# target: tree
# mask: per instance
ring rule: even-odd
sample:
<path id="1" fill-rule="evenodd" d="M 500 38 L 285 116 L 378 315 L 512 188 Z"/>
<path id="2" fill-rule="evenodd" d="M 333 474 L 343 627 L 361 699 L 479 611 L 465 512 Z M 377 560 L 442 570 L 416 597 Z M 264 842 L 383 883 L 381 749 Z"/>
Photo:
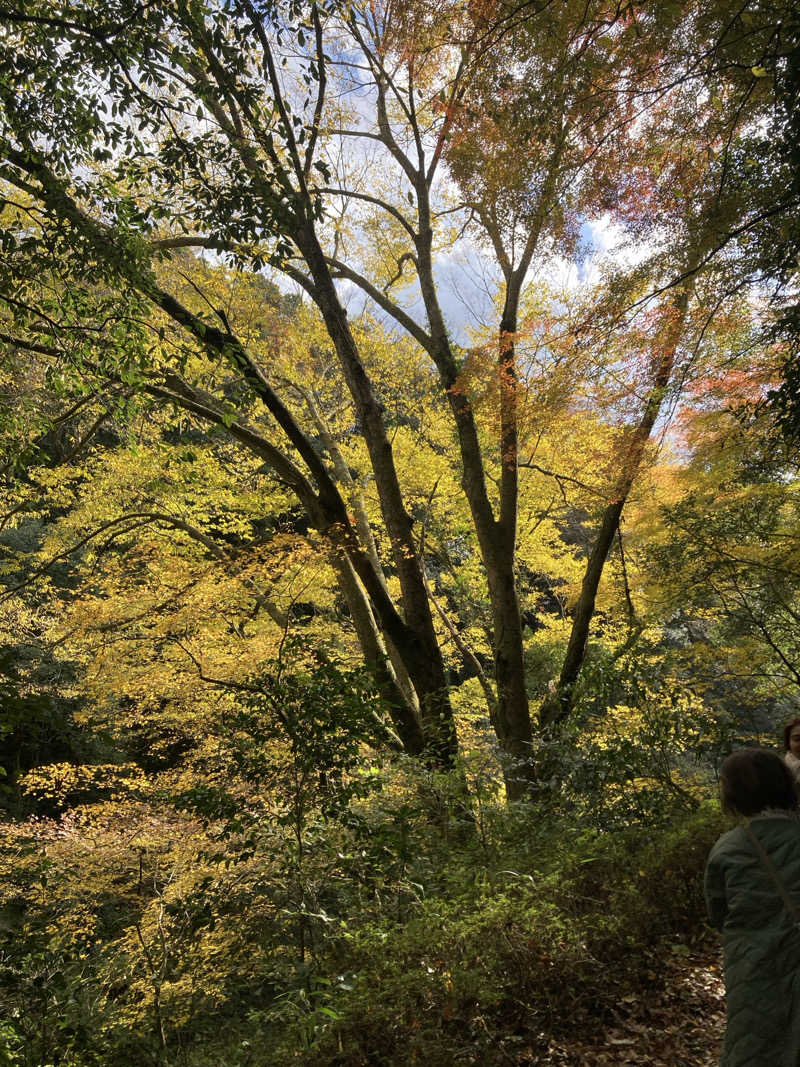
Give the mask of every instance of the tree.
<path id="1" fill-rule="evenodd" d="M 531 11 L 403 5 L 356 7 L 238 2 L 219 8 L 177 2 L 154 9 L 124 0 L 111 7 L 77 2 L 58 12 L 36 4 L 6 11 L 2 179 L 33 207 L 4 230 L 10 257 L 3 286 L 13 318 L 12 347 L 38 346 L 72 360 L 216 423 L 272 465 L 331 543 L 342 581 L 367 592 L 376 620 L 419 701 L 395 700 L 395 722 L 411 751 L 425 747 L 442 766 L 453 763 L 456 741 L 446 677 L 413 524 L 398 478 L 385 412 L 343 303 L 341 281 L 356 287 L 429 355 L 456 429 L 464 490 L 487 577 L 497 693 L 492 718 L 505 759 L 508 796 L 521 796 L 534 769 L 529 760 L 531 737 L 516 570 L 520 372 L 516 341 L 520 297 L 532 263 L 571 249 L 584 214 L 611 204 L 641 238 L 662 240 L 661 249 L 633 277 L 640 290 L 677 274 L 683 286 L 662 300 L 648 396 L 622 439 L 621 474 L 613 488 L 594 544 L 555 703 L 544 705 L 544 722 L 564 718 L 581 665 L 598 585 L 623 505 L 670 386 L 696 276 L 710 265 L 735 203 L 727 197 L 727 151 L 754 112 L 733 87 L 726 108 L 698 105 L 693 60 L 720 23 L 691 8 L 642 13 L 605 3 L 549 5 Z M 177 297 L 170 269 L 156 270 L 158 260 L 188 247 L 210 249 L 248 270 L 270 264 L 296 282 L 316 304 L 350 392 L 373 472 L 403 610 L 389 596 L 363 523 L 353 522 L 336 479 L 336 457 L 317 448 L 301 418 L 276 388 L 267 361 L 244 342 L 223 310 L 204 316 Z M 496 257 L 502 292 L 493 361 L 499 392 L 498 422 L 490 447 L 482 440 L 463 375 L 465 353 L 448 332 L 437 276 L 437 256 L 459 233 L 474 234 Z M 224 360 L 269 414 L 270 435 L 257 434 L 225 404 L 185 381 L 175 353 L 154 364 L 148 309 L 164 317 L 212 360 Z M 424 326 L 402 301 L 415 291 L 424 311 Z M 60 279 L 43 304 L 41 276 Z M 685 128 L 675 151 L 675 107 Z M 619 307 L 631 282 L 617 291 Z"/>
<path id="2" fill-rule="evenodd" d="M 694 640 L 685 654 L 697 683 L 715 689 L 715 703 L 722 704 L 726 686 L 732 687 L 732 699 L 743 703 L 742 688 L 751 702 L 795 699 L 799 680 L 797 557 L 797 450 L 781 437 L 767 413 L 754 414 L 754 399 L 764 392 L 764 369 L 755 373 L 750 353 L 735 368 L 728 363 L 694 383 L 681 416 L 686 462 L 668 473 L 672 488 L 653 514 L 647 506 L 641 523 L 642 593 L 663 617 L 683 617 L 694 627 Z M 752 326 L 747 331 L 753 344 L 764 343 Z"/>

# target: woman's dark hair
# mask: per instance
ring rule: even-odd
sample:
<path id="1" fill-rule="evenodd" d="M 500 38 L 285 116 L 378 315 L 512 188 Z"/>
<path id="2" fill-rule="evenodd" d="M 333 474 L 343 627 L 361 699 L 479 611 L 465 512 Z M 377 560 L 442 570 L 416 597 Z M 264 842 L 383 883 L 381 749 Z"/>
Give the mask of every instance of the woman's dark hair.
<path id="1" fill-rule="evenodd" d="M 770 808 L 789 810 L 797 810 L 798 798 L 795 790 L 793 776 L 783 761 L 776 753 L 765 750 L 752 748 L 736 751 L 725 760 L 720 771 L 721 789 L 723 808 L 734 814 L 751 816 Z"/>
<path id="2" fill-rule="evenodd" d="M 783 739 L 784 751 L 789 751 L 790 743 L 789 745 L 791 732 L 795 727 L 800 726 L 800 717 L 797 717 L 785 725 L 783 732 Z"/>

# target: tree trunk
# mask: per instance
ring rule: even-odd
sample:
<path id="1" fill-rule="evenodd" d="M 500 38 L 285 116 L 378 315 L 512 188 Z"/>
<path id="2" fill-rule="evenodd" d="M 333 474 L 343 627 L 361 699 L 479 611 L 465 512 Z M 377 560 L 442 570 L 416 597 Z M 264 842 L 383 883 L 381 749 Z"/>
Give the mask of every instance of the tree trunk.
<path id="1" fill-rule="evenodd" d="M 588 637 L 599 585 L 610 548 L 617 533 L 620 517 L 635 478 L 639 471 L 646 446 L 661 409 L 674 367 L 676 351 L 684 325 L 694 282 L 694 274 L 673 299 L 674 316 L 661 354 L 657 362 L 653 385 L 639 423 L 632 427 L 621 457 L 621 472 L 605 510 L 585 570 L 580 595 L 574 610 L 571 633 L 556 690 L 545 699 L 540 708 L 540 723 L 544 728 L 556 725 L 568 717 L 573 707 L 575 687 L 585 659 Z"/>
<path id="2" fill-rule="evenodd" d="M 420 755 L 425 749 L 425 739 L 421 723 L 415 709 L 410 705 L 397 680 L 372 612 L 369 601 L 347 555 L 333 550 L 329 555 L 329 560 L 336 572 L 340 587 L 348 603 L 352 620 L 366 664 L 373 672 L 386 702 L 393 725 L 406 752 L 411 755 Z"/>
<path id="3" fill-rule="evenodd" d="M 518 304 L 527 264 L 523 263 L 521 268 L 507 276 L 505 305 L 500 325 L 498 343 L 498 370 L 500 389 L 500 421 L 501 471 L 499 518 L 494 539 L 495 549 L 487 566 L 494 622 L 495 673 L 498 697 L 497 726 L 507 760 L 504 770 L 508 800 L 520 799 L 529 789 L 533 772 L 531 753 L 531 721 L 525 678 L 522 625 L 516 577 L 516 554 L 518 503 L 518 381 L 516 367 L 515 337 L 517 329 Z"/>
<path id="4" fill-rule="evenodd" d="M 352 477 L 350 470 L 323 414 L 319 409 L 316 397 L 303 390 L 303 395 L 323 443 L 331 459 L 337 480 L 346 490 L 348 503 L 354 514 L 356 529 L 362 544 L 384 589 L 388 591 L 384 572 L 368 517 L 363 493 Z M 386 647 L 394 674 L 394 679 L 401 692 L 408 711 L 418 722 L 419 718 L 419 702 L 402 658 L 391 639 L 386 635 Z M 375 621 L 370 609 L 373 627 Z"/>
<path id="5" fill-rule="evenodd" d="M 403 659 L 418 697 L 427 750 L 436 764 L 443 767 L 453 767 L 457 757 L 458 743 L 446 676 L 411 527 L 411 518 L 406 511 L 383 418 L 383 410 L 376 397 L 360 356 L 323 253 L 311 223 L 306 222 L 294 237 L 305 259 L 315 286 L 315 299 L 335 348 L 358 413 L 376 481 L 382 513 L 389 535 L 401 588 L 405 623 L 416 639 L 411 645 L 395 642 L 396 649 Z"/>
<path id="6" fill-rule="evenodd" d="M 468 502 L 486 572 L 493 619 L 493 642 L 497 703 L 491 718 L 503 756 L 503 770 L 508 800 L 520 799 L 527 791 L 531 778 L 531 724 L 525 678 L 521 622 L 515 572 L 517 521 L 517 387 L 514 340 L 519 295 L 530 257 L 507 276 L 506 304 L 499 332 L 498 357 L 501 403 L 499 435 L 502 459 L 500 509 L 499 519 L 495 519 L 486 488 L 483 459 L 471 402 L 458 387 L 458 367 L 451 348 L 435 288 L 431 250 L 432 233 L 429 227 L 422 229 L 418 242 L 418 272 L 434 348 L 432 354 L 450 405 L 458 433 L 462 463 L 462 487 Z M 427 222 L 427 215 L 421 210 L 421 223 Z"/>

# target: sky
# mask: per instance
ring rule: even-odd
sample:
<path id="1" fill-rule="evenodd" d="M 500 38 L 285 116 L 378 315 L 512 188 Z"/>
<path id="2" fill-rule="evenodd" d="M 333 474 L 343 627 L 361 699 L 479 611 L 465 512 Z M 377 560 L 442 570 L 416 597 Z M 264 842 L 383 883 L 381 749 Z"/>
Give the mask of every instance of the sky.
<path id="1" fill-rule="evenodd" d="M 494 309 L 493 298 L 501 279 L 493 256 L 487 256 L 477 243 L 463 239 L 449 252 L 438 252 L 436 262 L 436 276 L 442 308 L 453 339 L 460 345 L 469 346 L 473 332 L 482 328 L 496 328 L 497 315 Z M 623 250 L 622 232 L 607 216 L 583 222 L 580 231 L 581 258 L 568 260 L 562 257 L 550 257 L 537 267 L 534 263 L 528 281 L 545 280 L 555 290 L 568 292 L 596 283 L 600 279 L 601 265 L 609 259 L 631 259 L 631 250 Z M 390 327 L 390 320 L 363 292 L 350 282 L 339 282 L 339 291 L 351 317 L 355 318 L 365 310 Z M 424 324 L 425 316 L 420 295 L 410 288 L 403 294 L 403 307 L 419 322 Z"/>

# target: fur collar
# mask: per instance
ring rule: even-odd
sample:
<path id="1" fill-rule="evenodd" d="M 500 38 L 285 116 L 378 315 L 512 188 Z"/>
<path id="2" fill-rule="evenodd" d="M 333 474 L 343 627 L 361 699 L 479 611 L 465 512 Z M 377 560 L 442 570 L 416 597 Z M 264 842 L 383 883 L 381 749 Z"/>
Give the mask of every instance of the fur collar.
<path id="1" fill-rule="evenodd" d="M 800 812 L 786 809 L 766 808 L 746 820 L 747 824 L 757 819 L 770 818 L 782 818 L 796 821 L 800 820 Z"/>

